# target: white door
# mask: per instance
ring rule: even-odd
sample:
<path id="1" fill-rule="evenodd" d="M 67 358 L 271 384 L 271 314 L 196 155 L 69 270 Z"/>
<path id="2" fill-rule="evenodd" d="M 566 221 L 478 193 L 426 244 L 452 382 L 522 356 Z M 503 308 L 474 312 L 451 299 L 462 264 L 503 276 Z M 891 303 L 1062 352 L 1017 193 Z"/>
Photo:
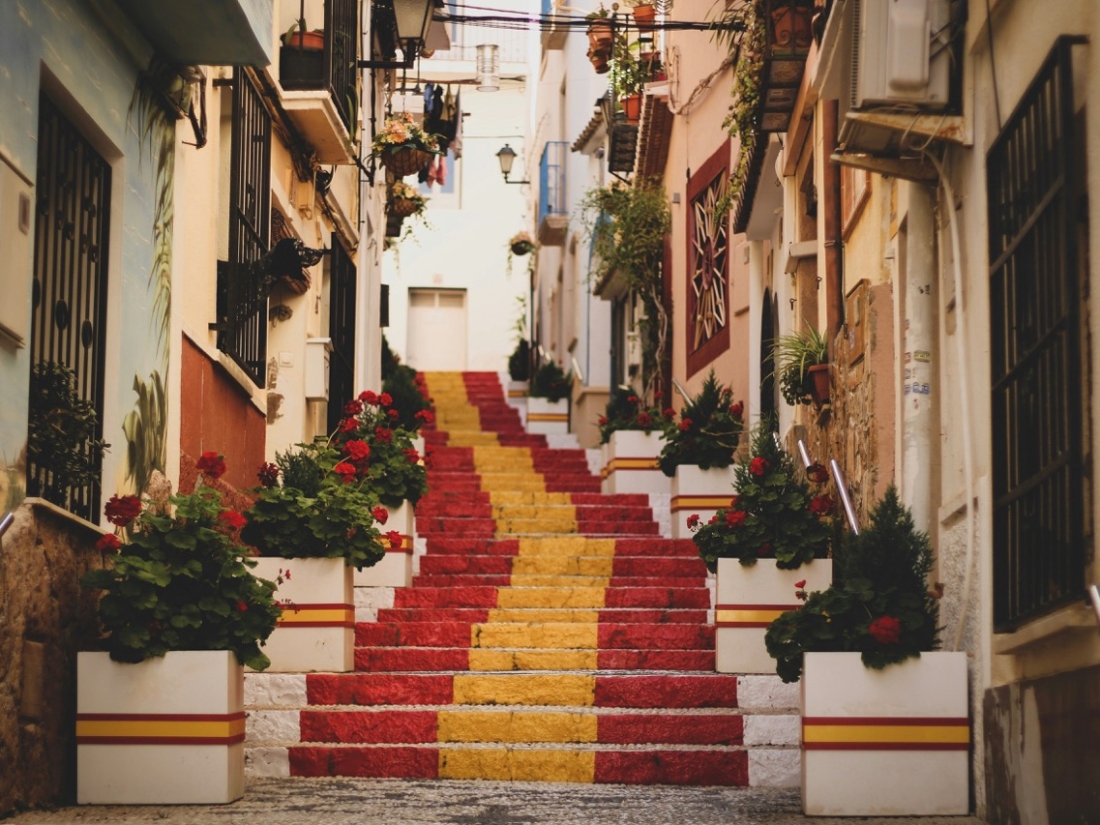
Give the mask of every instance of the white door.
<path id="1" fill-rule="evenodd" d="M 419 371 L 461 371 L 466 369 L 467 357 L 466 291 L 458 289 L 447 290 L 409 289 L 408 329 L 408 364 Z"/>

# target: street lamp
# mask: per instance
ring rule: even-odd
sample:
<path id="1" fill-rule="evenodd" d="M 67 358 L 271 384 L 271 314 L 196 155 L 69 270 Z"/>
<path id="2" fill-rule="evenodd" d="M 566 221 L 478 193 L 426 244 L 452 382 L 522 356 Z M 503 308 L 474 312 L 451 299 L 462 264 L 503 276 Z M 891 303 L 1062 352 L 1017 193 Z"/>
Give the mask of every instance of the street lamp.
<path id="1" fill-rule="evenodd" d="M 494 44 L 483 44 L 477 46 L 477 57 L 476 61 L 477 71 L 477 92 L 496 92 L 500 89 L 499 76 L 499 47 Z"/>
<path id="2" fill-rule="evenodd" d="M 404 59 L 400 61 L 380 61 L 358 60 L 358 68 L 412 68 L 418 51 L 424 44 L 432 19 L 432 11 L 435 4 L 434 0 L 392 0 L 393 11 L 397 40 L 402 48 Z"/>
<path id="3" fill-rule="evenodd" d="M 510 181 L 509 176 L 517 153 L 506 143 L 503 148 L 496 153 L 504 179 L 505 183 L 510 184 L 529 184 L 530 180 L 516 181 Z"/>

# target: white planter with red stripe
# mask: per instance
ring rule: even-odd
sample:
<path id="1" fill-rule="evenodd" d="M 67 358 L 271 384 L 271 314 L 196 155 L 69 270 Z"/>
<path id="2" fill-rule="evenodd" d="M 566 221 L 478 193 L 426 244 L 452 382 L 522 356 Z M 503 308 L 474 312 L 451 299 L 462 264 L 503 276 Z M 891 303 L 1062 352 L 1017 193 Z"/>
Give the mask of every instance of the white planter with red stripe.
<path id="1" fill-rule="evenodd" d="M 347 672 L 354 669 L 354 607 L 352 569 L 347 566 L 344 559 L 260 557 L 252 573 L 261 578 L 276 581 L 282 571 L 282 581 L 274 596 L 283 609 L 276 629 L 268 639 L 263 651 L 271 660 L 270 672 Z"/>
<path id="2" fill-rule="evenodd" d="M 654 431 L 648 434 L 642 431 L 619 430 L 612 433 L 606 446 L 604 470 L 602 474 L 601 490 L 605 494 L 669 494 L 671 480 L 658 469 L 658 458 L 664 445 L 662 433 Z"/>
<path id="3" fill-rule="evenodd" d="M 106 653 L 82 652 L 77 657 L 77 802 L 81 804 L 214 804 L 231 802 L 243 796 L 245 719 L 243 699 L 243 667 L 230 651 L 177 651 L 136 664 L 116 663 Z"/>
<path id="4" fill-rule="evenodd" d="M 384 534 L 393 531 L 398 532 L 402 538 L 401 548 L 392 548 L 383 536 L 387 548 L 384 558 L 371 567 L 354 571 L 354 586 L 359 587 L 407 587 L 411 585 L 413 572 L 413 540 L 414 530 L 413 507 L 406 501 L 396 508 L 387 508 L 389 514 L 385 524 L 378 527 Z"/>
<path id="5" fill-rule="evenodd" d="M 806 653 L 802 681 L 802 800 L 804 813 L 811 815 L 852 816 L 959 815 L 969 812 L 969 748 L 968 687 L 966 654 L 962 652 L 930 652 L 880 670 L 865 668 L 858 653 Z"/>
<path id="6" fill-rule="evenodd" d="M 751 566 L 744 566 L 736 559 L 719 558 L 717 574 L 715 614 L 716 632 L 715 636 L 716 670 L 723 673 L 775 673 L 775 661 L 767 652 L 764 639 L 767 628 L 782 612 L 800 608 L 802 603 L 796 596 L 796 582 L 806 580 L 805 591 L 825 590 L 832 584 L 832 560 L 817 559 L 794 570 L 778 569 L 774 559 L 761 559 Z"/>
<path id="7" fill-rule="evenodd" d="M 569 433 L 569 413 L 568 400 L 550 401 L 545 398 L 529 397 L 527 403 L 526 427 L 528 433 L 548 435 L 565 434 Z"/>
<path id="8" fill-rule="evenodd" d="M 734 467 L 702 469 L 697 465 L 678 465 L 672 478 L 670 506 L 673 539 L 691 539 L 694 533 L 687 527 L 687 520 L 692 515 L 698 515 L 700 525 L 706 524 L 719 508 L 727 508 L 735 492 Z"/>

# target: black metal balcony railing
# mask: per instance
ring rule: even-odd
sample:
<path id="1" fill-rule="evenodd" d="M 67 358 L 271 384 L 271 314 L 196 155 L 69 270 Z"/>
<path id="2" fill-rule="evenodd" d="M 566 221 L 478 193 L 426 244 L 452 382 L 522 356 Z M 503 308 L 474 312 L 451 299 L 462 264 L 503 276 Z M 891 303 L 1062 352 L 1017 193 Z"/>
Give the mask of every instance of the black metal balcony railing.
<path id="1" fill-rule="evenodd" d="M 326 0 L 322 47 L 314 43 L 310 33 L 301 36 L 295 31 L 280 48 L 280 82 L 283 89 L 290 91 L 328 91 L 350 133 L 357 115 L 358 95 L 357 84 L 358 32 L 357 0 Z"/>

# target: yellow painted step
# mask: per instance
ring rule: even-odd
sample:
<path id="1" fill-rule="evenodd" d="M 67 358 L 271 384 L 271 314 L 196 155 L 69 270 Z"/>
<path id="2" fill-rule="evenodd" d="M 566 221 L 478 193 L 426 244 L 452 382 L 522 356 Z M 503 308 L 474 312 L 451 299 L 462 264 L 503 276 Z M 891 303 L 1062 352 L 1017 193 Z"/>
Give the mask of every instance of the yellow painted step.
<path id="1" fill-rule="evenodd" d="M 597 651 L 571 650 L 517 650 L 471 649 L 469 653 L 469 670 L 474 671 L 560 671 L 564 670 L 583 671 L 596 670 L 598 666 Z"/>
<path id="2" fill-rule="evenodd" d="M 463 705 L 497 705 L 586 707 L 594 705 L 595 675 L 567 674 L 537 674 L 492 675 L 484 674 L 456 674 L 453 678 L 453 703 Z"/>
<path id="3" fill-rule="evenodd" d="M 565 517 L 557 518 L 533 519 L 496 519 L 496 531 L 498 535 L 507 534 L 537 535 L 552 534 L 570 535 L 577 531 L 577 523 L 574 519 Z"/>
<path id="4" fill-rule="evenodd" d="M 592 650 L 598 646 L 598 624 L 562 623 L 551 624 L 523 623 L 503 624 L 475 624 L 471 626 L 471 648 L 528 648 L 569 650 L 573 649 Z"/>
<path id="5" fill-rule="evenodd" d="M 535 609 L 493 609 L 489 611 L 487 618 L 488 623 L 499 622 L 503 623 L 518 622 L 564 623 L 575 622 L 579 623 L 599 621 L 599 611 L 580 609 Z"/>
<path id="6" fill-rule="evenodd" d="M 512 583 L 517 584 L 517 576 L 547 575 L 611 577 L 613 570 L 613 558 L 609 556 L 541 555 L 517 555 L 512 562 Z"/>
<path id="7" fill-rule="evenodd" d="M 569 493 L 553 492 L 536 492 L 509 490 L 502 490 L 491 493 L 490 500 L 494 506 L 515 505 L 546 505 L 550 506 L 571 505 L 571 497 Z"/>
<path id="8" fill-rule="evenodd" d="M 502 588 L 498 593 L 497 608 L 601 608 L 605 606 L 605 589 L 601 587 L 577 587 L 559 588 Z"/>
<path id="9" fill-rule="evenodd" d="M 514 587 L 609 587 L 609 579 L 605 576 L 588 576 L 576 574 L 552 575 L 533 574 L 529 575 L 525 574 L 518 575 L 513 572 L 510 583 Z"/>
<path id="10" fill-rule="evenodd" d="M 596 743 L 598 717 L 593 713 L 535 712 L 514 712 L 506 710 L 484 711 L 457 710 L 438 712 L 437 738 L 439 742 L 544 743 Z"/>
<path id="11" fill-rule="evenodd" d="M 476 779 L 506 781 L 533 781 L 590 783 L 594 781 L 595 767 L 595 751 L 515 749 L 489 749 L 481 748 L 459 749 L 444 748 L 439 751 L 439 777 L 446 779 Z"/>
<path id="12" fill-rule="evenodd" d="M 568 537 L 526 538 L 520 540 L 518 553 L 520 557 L 545 555 L 556 556 L 613 556 L 615 549 L 615 539 L 593 539 L 580 536 Z"/>

